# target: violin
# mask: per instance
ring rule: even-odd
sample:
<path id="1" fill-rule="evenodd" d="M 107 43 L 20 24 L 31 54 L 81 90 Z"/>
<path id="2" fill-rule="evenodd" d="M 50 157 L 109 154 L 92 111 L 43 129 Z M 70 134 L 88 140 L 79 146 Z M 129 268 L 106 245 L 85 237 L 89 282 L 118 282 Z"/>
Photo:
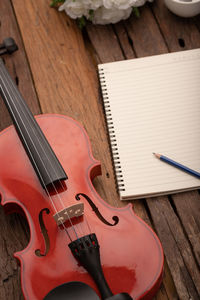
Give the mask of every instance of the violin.
<path id="1" fill-rule="evenodd" d="M 21 286 L 25 300 L 51 300 L 55 299 L 86 300 L 96 300 L 100 299 L 115 300 L 142 299 L 152 299 L 161 284 L 163 272 L 163 252 L 161 244 L 155 233 L 144 221 L 134 214 L 131 204 L 122 208 L 112 207 L 99 196 L 92 183 L 94 177 L 101 174 L 100 162 L 93 157 L 88 136 L 82 125 L 70 117 L 56 114 L 48 114 L 33 116 L 8 72 L 2 59 L 0 57 L 0 95 L 6 105 L 14 124 L 0 132 L 0 188 L 1 204 L 4 208 L 6 213 L 21 212 L 27 219 L 30 230 L 30 241 L 25 249 L 14 254 L 21 266 Z"/>

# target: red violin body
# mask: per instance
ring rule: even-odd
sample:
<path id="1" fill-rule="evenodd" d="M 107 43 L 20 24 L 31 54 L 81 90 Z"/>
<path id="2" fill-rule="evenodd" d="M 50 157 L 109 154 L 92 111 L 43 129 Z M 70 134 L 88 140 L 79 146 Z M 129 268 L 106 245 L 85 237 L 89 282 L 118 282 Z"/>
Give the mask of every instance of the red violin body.
<path id="1" fill-rule="evenodd" d="M 163 251 L 159 240 L 150 227 L 134 214 L 131 204 L 124 208 L 116 208 L 112 207 L 102 200 L 95 190 L 92 184 L 92 179 L 100 173 L 100 164 L 92 156 L 90 143 L 86 133 L 82 126 L 72 119 L 61 115 L 41 115 L 36 118 L 40 126 L 62 166 L 68 176 L 63 188 L 58 187 L 59 198 L 57 193 L 50 191 L 51 197 L 57 210 L 62 209 L 62 205 L 69 206 L 77 203 L 76 194 L 86 195 L 91 201 L 80 195 L 80 200 L 84 205 L 84 213 L 73 225 L 65 224 L 72 239 L 77 239 L 76 234 L 80 236 L 95 232 L 99 242 L 101 262 L 104 274 L 110 288 L 114 294 L 125 292 L 135 299 L 152 299 L 159 287 L 162 279 L 163 265 Z M 95 283 L 88 273 L 77 261 L 73 256 L 68 246 L 70 239 L 66 234 L 65 230 L 58 226 L 53 217 L 54 212 L 52 208 L 52 204 L 40 183 L 14 127 L 11 126 L 0 133 L 0 185 L 1 203 L 4 207 L 6 212 L 22 211 L 26 216 L 30 229 L 30 241 L 25 250 L 14 254 L 21 264 L 21 283 L 24 296 L 26 300 L 41 300 L 55 287 L 66 282 L 79 281 L 86 283 L 98 292 Z M 118 222 L 114 222 L 117 216 Z M 77 230 L 75 235 L 74 228 Z"/>

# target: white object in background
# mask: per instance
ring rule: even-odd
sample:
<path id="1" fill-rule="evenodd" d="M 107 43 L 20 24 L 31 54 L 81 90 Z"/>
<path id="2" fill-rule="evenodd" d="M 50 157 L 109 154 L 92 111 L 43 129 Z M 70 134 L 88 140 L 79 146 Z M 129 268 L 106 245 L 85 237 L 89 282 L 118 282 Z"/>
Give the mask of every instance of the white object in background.
<path id="1" fill-rule="evenodd" d="M 175 14 L 182 17 L 192 17 L 198 15 L 200 12 L 200 0 L 165 0 L 165 3 L 169 10 L 170 10 Z"/>

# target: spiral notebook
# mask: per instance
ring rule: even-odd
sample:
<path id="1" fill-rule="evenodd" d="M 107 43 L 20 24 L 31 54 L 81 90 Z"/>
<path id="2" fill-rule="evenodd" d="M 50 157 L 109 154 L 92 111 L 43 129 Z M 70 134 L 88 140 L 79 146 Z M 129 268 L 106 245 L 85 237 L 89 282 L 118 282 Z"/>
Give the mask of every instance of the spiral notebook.
<path id="1" fill-rule="evenodd" d="M 98 69 L 110 142 L 118 188 L 121 200 L 151 197 L 158 195 L 175 193 L 192 189 L 200 188 L 200 180 L 155 158 L 153 152 L 160 153 L 190 168 L 200 172 L 200 49 L 179 52 L 164 54 L 154 56 L 98 65 Z"/>

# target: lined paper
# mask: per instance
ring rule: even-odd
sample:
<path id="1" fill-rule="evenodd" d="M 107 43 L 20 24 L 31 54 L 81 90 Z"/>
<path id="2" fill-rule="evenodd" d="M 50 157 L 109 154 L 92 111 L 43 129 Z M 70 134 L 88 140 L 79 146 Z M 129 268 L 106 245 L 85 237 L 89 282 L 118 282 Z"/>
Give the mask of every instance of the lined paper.
<path id="1" fill-rule="evenodd" d="M 179 192 L 185 190 L 200 188 L 200 180 L 159 160 L 151 153 L 155 152 L 166 156 L 190 168 L 200 172 L 200 49 L 191 50 L 123 61 L 98 65 L 106 116 L 116 175 L 121 199 L 132 199 Z"/>

